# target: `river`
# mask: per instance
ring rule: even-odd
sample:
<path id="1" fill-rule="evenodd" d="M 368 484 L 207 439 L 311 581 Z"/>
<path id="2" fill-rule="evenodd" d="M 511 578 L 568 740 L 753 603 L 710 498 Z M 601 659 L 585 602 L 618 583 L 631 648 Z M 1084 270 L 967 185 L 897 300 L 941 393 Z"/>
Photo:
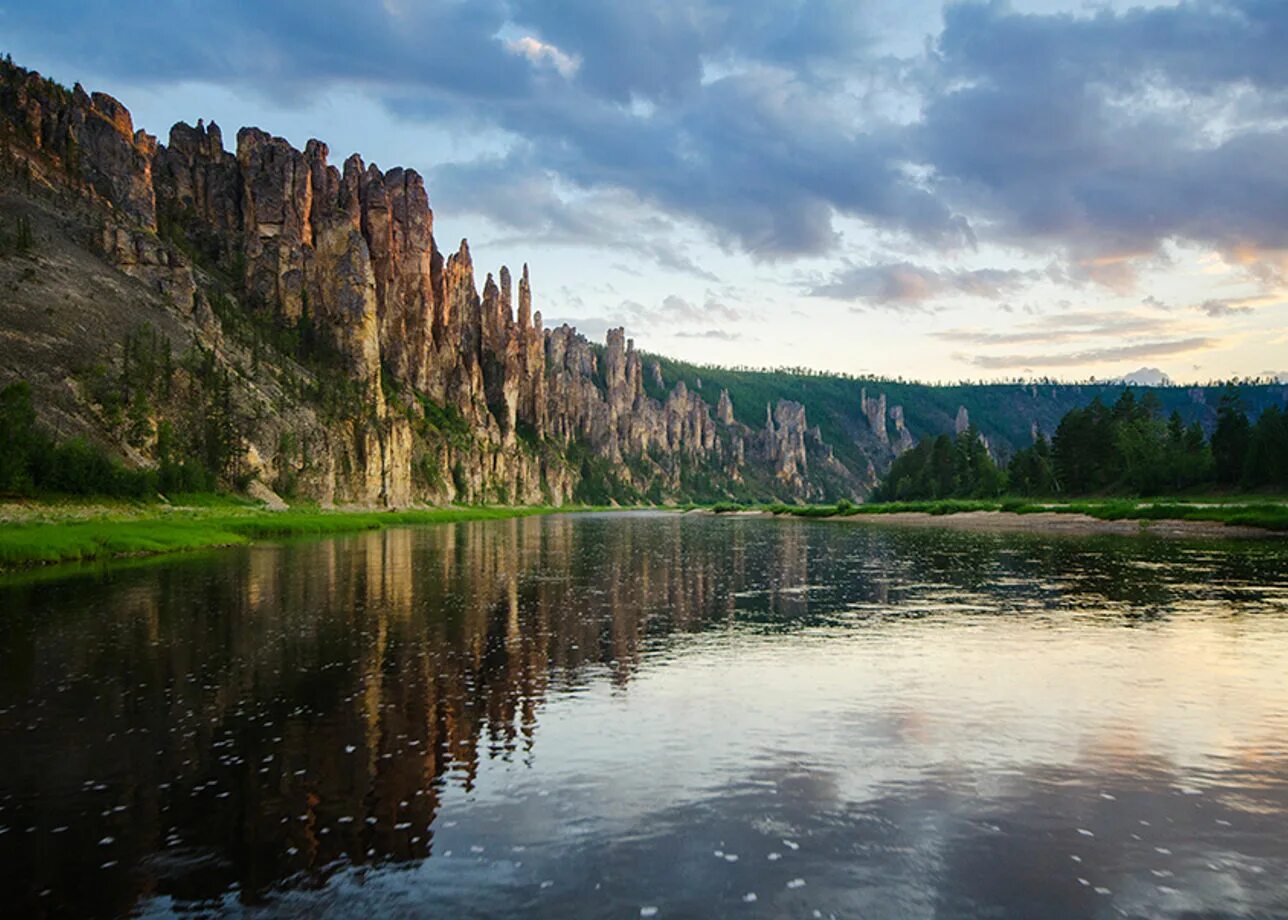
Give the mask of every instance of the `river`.
<path id="1" fill-rule="evenodd" d="M 1282 540 L 1234 544 L 902 530 L 864 523 L 621 512 L 431 526 L 255 546 L 59 573 L 13 576 L 0 583 L 0 897 L 13 916 L 216 915 L 411 917 L 1256 917 L 1288 915 L 1288 548 Z"/>

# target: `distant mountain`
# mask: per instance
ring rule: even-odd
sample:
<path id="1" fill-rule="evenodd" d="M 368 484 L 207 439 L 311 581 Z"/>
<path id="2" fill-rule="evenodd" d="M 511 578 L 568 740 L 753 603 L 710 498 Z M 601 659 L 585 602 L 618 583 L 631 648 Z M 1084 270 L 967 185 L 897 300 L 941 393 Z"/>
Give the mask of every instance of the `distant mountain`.
<path id="1" fill-rule="evenodd" d="M 1116 382 L 1146 386 L 1172 386 L 1173 382 L 1169 376 L 1158 368 L 1143 367 L 1135 371 L 1118 378 Z"/>
<path id="2" fill-rule="evenodd" d="M 58 438 L 84 436 L 139 467 L 184 457 L 233 489 L 334 503 L 396 506 L 416 502 L 605 502 L 740 499 L 819 500 L 865 496 L 897 455 L 923 437 L 975 425 L 1002 459 L 1094 396 L 1112 400 L 1125 384 L 1070 385 L 1049 383 L 938 387 L 795 372 L 749 372 L 705 368 L 640 353 L 618 328 L 600 346 L 566 325 L 546 330 L 525 265 L 515 285 L 506 267 L 477 284 L 467 243 L 446 254 L 437 246 L 424 182 L 412 169 L 379 170 L 353 155 L 337 168 L 320 140 L 299 149 L 256 128 L 242 128 L 230 153 L 216 124 L 176 124 L 165 143 L 134 127 L 128 109 L 108 95 L 65 88 L 6 61 L 0 63 L 0 326 L 0 385 L 27 379 L 43 424 Z M 1157 389 L 1164 408 L 1211 425 L 1218 393 L 1214 388 Z M 1250 411 L 1288 402 L 1288 386 L 1243 387 Z"/>

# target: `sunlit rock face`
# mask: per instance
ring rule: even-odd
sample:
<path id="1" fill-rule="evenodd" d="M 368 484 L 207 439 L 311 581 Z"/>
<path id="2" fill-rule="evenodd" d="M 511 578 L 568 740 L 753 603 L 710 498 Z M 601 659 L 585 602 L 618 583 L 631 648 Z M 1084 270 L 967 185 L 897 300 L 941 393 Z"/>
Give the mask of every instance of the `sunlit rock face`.
<path id="1" fill-rule="evenodd" d="M 915 442 L 905 423 L 903 406 L 893 406 L 890 410 L 890 416 L 895 428 L 895 437 L 893 448 L 896 455 L 904 452 L 912 448 Z"/>
<path id="2" fill-rule="evenodd" d="M 808 426 L 803 405 L 780 400 L 762 432 L 737 421 L 727 391 L 714 406 L 682 381 L 666 382 L 656 361 L 647 366 L 622 328 L 611 330 L 601 348 L 568 327 L 544 330 L 527 264 L 516 282 L 507 268 L 477 273 L 468 242 L 446 255 L 437 247 L 425 181 L 413 170 L 365 164 L 357 154 L 334 166 L 325 143 L 312 139 L 301 149 L 256 127 L 238 130 L 232 152 L 217 124 L 174 125 L 165 144 L 134 128 L 127 108 L 107 95 L 64 90 L 32 73 L 6 64 L 3 114 L 19 142 L 17 155 L 50 186 L 71 189 L 100 209 L 95 249 L 179 314 L 231 383 L 249 474 L 263 483 L 289 481 L 305 495 L 325 502 L 398 505 L 416 501 L 542 501 L 719 498 L 736 485 L 760 482 L 764 498 L 802 499 L 824 495 L 810 479 L 810 449 L 830 466 L 837 494 L 862 494 L 867 477 L 851 475 Z"/>
<path id="3" fill-rule="evenodd" d="M 886 422 L 886 397 L 883 392 L 871 398 L 868 397 L 866 387 L 860 393 L 861 410 L 877 440 L 883 444 L 889 444 L 889 437 Z"/>
<path id="4" fill-rule="evenodd" d="M 113 217 L 127 224 L 150 230 L 156 229 L 156 207 L 152 176 L 152 167 L 157 138 L 134 129 L 130 112 L 118 101 L 105 93 L 88 94 L 78 83 L 71 92 L 50 84 L 36 74 L 5 64 L 7 117 L 20 139 L 42 153 L 80 189 L 106 205 Z"/>

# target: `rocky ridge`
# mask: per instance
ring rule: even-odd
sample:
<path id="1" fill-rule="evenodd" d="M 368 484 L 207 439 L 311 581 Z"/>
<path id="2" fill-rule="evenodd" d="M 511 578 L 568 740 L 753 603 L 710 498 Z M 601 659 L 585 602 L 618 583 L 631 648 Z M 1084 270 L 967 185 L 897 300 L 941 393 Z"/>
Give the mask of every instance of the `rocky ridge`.
<path id="1" fill-rule="evenodd" d="M 656 362 L 648 365 L 621 328 L 609 331 L 605 345 L 594 345 L 569 326 L 545 330 L 525 264 L 516 285 L 507 267 L 486 275 L 480 291 L 467 241 L 445 256 L 438 248 L 425 181 L 413 169 L 382 170 L 354 155 L 334 166 L 325 143 L 311 139 L 302 150 L 257 128 L 243 128 L 229 152 L 217 124 L 176 124 L 164 144 L 138 129 L 122 104 L 104 94 L 64 89 L 34 73 L 0 64 L 0 122 L 6 175 L 38 194 L 72 195 L 86 209 L 77 229 L 86 247 L 137 282 L 178 324 L 165 347 L 197 349 L 209 370 L 202 379 L 223 380 L 234 445 L 221 476 L 333 503 L 400 505 L 425 502 L 713 499 L 729 495 L 808 500 L 863 494 L 873 474 L 854 475 L 834 455 L 799 403 L 781 399 L 768 405 L 763 429 L 739 423 L 727 391 L 713 407 L 681 380 L 668 387 Z M 139 463 L 154 462 L 173 404 L 144 399 L 142 435 L 120 447 Z M 895 406 L 895 448 L 886 433 L 884 399 L 871 412 L 865 395 L 863 412 L 891 452 L 908 438 Z M 102 406 L 86 396 L 86 410 L 108 423 Z M 106 359 L 114 362 L 121 343 L 103 342 Z M 123 443 L 120 432 L 103 423 L 103 438 Z M 194 371 L 186 385 L 201 387 Z"/>

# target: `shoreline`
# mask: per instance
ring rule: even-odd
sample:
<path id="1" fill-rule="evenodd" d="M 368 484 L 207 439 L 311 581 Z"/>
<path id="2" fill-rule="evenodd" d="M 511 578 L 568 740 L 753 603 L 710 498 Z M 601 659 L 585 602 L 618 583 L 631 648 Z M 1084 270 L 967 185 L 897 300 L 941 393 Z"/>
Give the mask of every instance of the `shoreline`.
<path id="1" fill-rule="evenodd" d="M 1288 497 L 1251 494 L 1186 498 L 1077 498 L 1059 501 L 1009 497 L 986 499 L 946 499 L 857 504 L 843 500 L 834 505 L 738 505 L 726 502 L 708 509 L 711 513 L 739 516 L 764 515 L 822 520 L 860 520 L 876 524 L 884 522 L 893 526 L 928 527 L 967 531 L 1081 535 L 1155 536 L 1164 538 L 1269 539 L 1288 536 Z"/>
<path id="2" fill-rule="evenodd" d="M 801 518 L 825 521 L 851 520 L 905 527 L 926 527 L 965 531 L 1083 536 L 1103 535 L 1214 539 L 1261 540 L 1288 537 L 1288 501 L 1281 497 L 1241 496 L 1236 499 L 1076 499 L 1065 502 L 1035 501 L 1017 498 L 913 501 L 856 505 L 842 500 L 836 505 L 736 505 L 728 503 L 697 509 L 693 512 L 736 517 L 764 517 Z"/>
<path id="3" fill-rule="evenodd" d="M 607 510 L 588 506 L 429 507 L 403 510 L 331 509 L 276 510 L 229 502 L 187 506 L 86 502 L 0 503 L 0 574 L 71 563 L 147 557 L 227 547 L 280 538 L 335 535 L 404 526 L 505 519 L 539 515 Z M 1146 536 L 1167 539 L 1271 540 L 1288 536 L 1288 530 L 1241 521 L 1168 517 L 1162 509 L 1144 505 L 1136 512 L 1104 517 L 1069 508 L 1033 508 L 1022 513 L 991 507 L 936 509 L 897 507 L 887 510 L 817 506 L 729 509 L 710 506 L 667 509 L 674 512 L 729 517 L 790 518 L 988 533 L 1024 533 L 1055 536 Z"/>
<path id="4" fill-rule="evenodd" d="M 62 564 L 144 557 L 228 547 L 281 538 L 348 534 L 394 527 L 502 519 L 596 510 L 587 506 L 450 507 L 379 511 L 361 510 L 269 510 L 255 507 L 83 506 L 72 503 L 53 507 L 53 516 L 0 519 L 0 574 Z"/>
<path id="5" fill-rule="evenodd" d="M 930 528 L 987 533 L 1026 533 L 1056 536 L 1093 536 L 1097 535 L 1144 536 L 1168 539 L 1213 538 L 1243 540 L 1273 540 L 1288 537 L 1286 533 L 1259 527 L 1210 521 L 1132 518 L 1107 520 L 1084 514 L 1052 511 L 1021 514 L 1003 511 L 967 511 L 938 515 L 925 512 L 903 511 L 899 512 L 821 516 L 813 519 L 824 521 L 856 521 L 870 524 L 917 528 Z"/>

